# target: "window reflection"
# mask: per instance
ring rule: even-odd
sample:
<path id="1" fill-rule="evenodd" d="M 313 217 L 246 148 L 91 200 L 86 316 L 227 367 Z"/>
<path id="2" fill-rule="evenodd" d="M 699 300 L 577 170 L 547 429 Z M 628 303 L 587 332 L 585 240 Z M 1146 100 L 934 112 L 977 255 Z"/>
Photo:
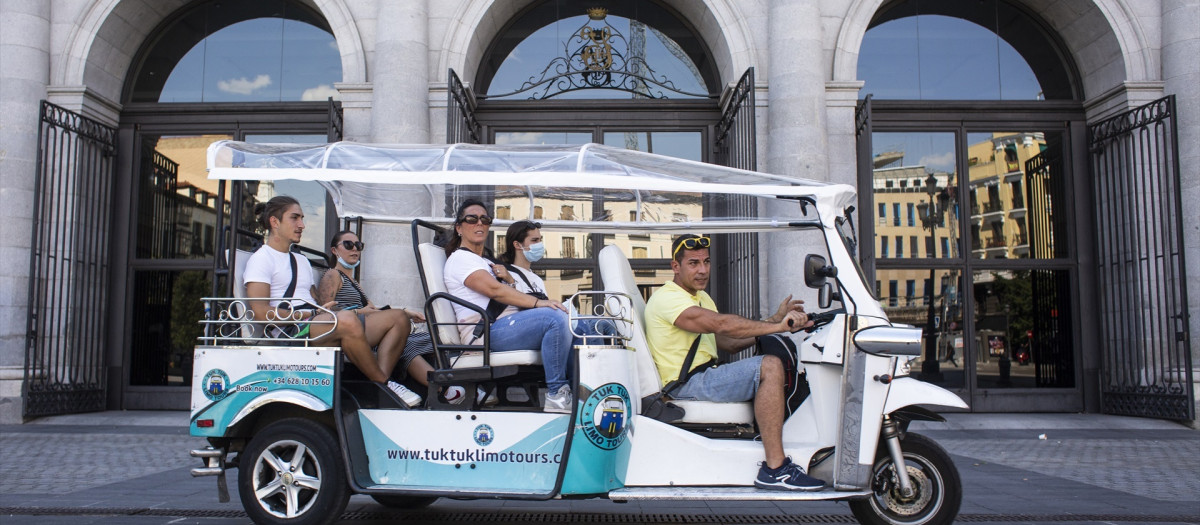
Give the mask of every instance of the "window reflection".
<path id="1" fill-rule="evenodd" d="M 139 188 L 135 256 L 142 259 L 182 259 L 211 257 L 215 254 L 217 182 L 208 180 L 206 169 L 206 153 L 208 145 L 219 140 L 233 139 L 231 135 L 193 135 L 189 136 L 145 136 L 142 143 L 138 182 Z"/>
<path id="2" fill-rule="evenodd" d="M 634 150 L 658 154 L 695 161 L 702 161 L 701 133 L 697 131 L 693 132 L 664 132 L 628 131 L 624 132 L 604 132 L 604 144 Z"/>
<path id="3" fill-rule="evenodd" d="M 965 384 L 964 370 L 966 365 L 963 354 L 965 346 L 962 317 L 961 272 L 955 269 L 891 269 L 877 271 L 876 289 L 882 306 L 892 322 L 909 324 L 923 329 L 924 335 L 922 355 L 912 364 L 912 374 L 920 379 L 938 384 L 947 388 L 963 388 Z M 936 358 L 937 364 L 932 369 L 924 362 Z M 926 373 L 936 369 L 937 373 Z"/>
<path id="4" fill-rule="evenodd" d="M 131 338 L 131 350 L 130 385 L 190 385 L 192 377 L 192 359 L 196 342 L 202 331 L 199 321 L 204 317 L 204 305 L 200 299 L 211 294 L 213 273 L 206 271 L 135 271 L 133 279 L 133 298 L 134 302 Z"/>
<path id="5" fill-rule="evenodd" d="M 1026 173 L 1026 162 L 1047 150 L 1047 134 L 1042 132 L 1017 131 L 1005 132 L 968 133 L 968 169 L 971 229 L 971 257 L 984 259 L 1052 258 L 1058 249 L 1052 231 L 1062 228 L 1052 223 L 1062 218 L 1061 214 L 1054 216 L 1051 204 L 1062 199 L 1061 173 L 1057 170 L 1048 169 L 1035 173 Z M 1031 212 L 1027 206 L 1027 191 L 1035 204 L 1044 204 Z M 1031 222 L 1047 223 L 1047 227 L 1033 231 L 1028 227 Z M 1049 134 L 1054 139 L 1058 134 Z"/>
<path id="6" fill-rule="evenodd" d="M 879 132 L 872 135 L 873 153 L 873 176 L 872 189 L 877 211 L 876 224 L 876 253 L 879 258 L 942 258 L 959 257 L 956 159 L 953 133 L 903 133 Z"/>
<path id="7" fill-rule="evenodd" d="M 981 388 L 1035 388 L 1039 387 L 1068 388 L 1074 386 L 1074 353 L 1071 327 L 1069 278 L 1066 271 L 1042 270 L 1012 270 L 1008 271 L 977 271 L 973 276 L 975 302 L 974 339 L 977 384 Z"/>
<path id="8" fill-rule="evenodd" d="M 265 0 L 256 2 L 212 2 L 199 5 L 159 32 L 170 37 L 160 39 L 144 56 L 135 78 L 131 95 L 132 102 L 233 102 L 256 101 L 323 101 L 330 97 L 338 98 L 332 84 L 341 80 L 341 61 L 336 42 L 323 18 L 309 7 L 289 0 Z"/>
<path id="9" fill-rule="evenodd" d="M 939 100 L 1033 100 L 1074 98 L 1074 89 L 1069 79 L 1070 66 L 1065 64 L 1057 47 L 1028 15 L 1000 0 L 981 0 L 969 3 L 952 0 L 907 0 L 880 12 L 872 22 L 861 43 L 857 77 L 865 81 L 861 94 L 872 94 L 878 99 Z"/>

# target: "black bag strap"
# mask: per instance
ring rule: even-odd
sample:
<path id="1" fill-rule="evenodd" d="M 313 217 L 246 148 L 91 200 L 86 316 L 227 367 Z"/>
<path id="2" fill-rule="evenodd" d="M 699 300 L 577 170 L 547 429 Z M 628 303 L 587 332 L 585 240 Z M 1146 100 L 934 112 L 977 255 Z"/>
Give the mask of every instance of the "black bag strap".
<path id="1" fill-rule="evenodd" d="M 691 365 L 696 355 L 703 334 L 698 334 L 691 346 L 680 370 L 679 378 L 671 382 L 664 386 L 663 393 L 668 395 L 682 386 L 694 375 L 714 365 L 711 360 L 691 371 Z"/>
<path id="2" fill-rule="evenodd" d="M 505 268 L 512 274 L 519 276 L 525 283 L 531 292 L 535 292 L 544 293 L 544 291 L 540 290 L 533 286 L 531 282 L 528 278 L 523 271 L 510 264 L 504 264 Z"/>
<path id="3" fill-rule="evenodd" d="M 298 279 L 298 265 L 295 258 L 295 254 L 288 250 L 287 255 L 289 259 L 291 275 L 289 284 L 286 289 L 283 297 L 288 298 L 292 298 L 294 295 Z M 287 303 L 289 308 L 293 307 L 290 299 Z"/>
<path id="4" fill-rule="evenodd" d="M 489 303 L 485 310 L 486 320 L 481 319 L 480 323 L 476 327 L 473 331 L 473 338 L 472 342 L 482 336 L 484 329 L 484 321 L 489 325 L 495 321 L 498 317 L 509 305 L 498 301 L 494 299 L 489 299 Z M 465 247 L 459 247 L 458 249 L 480 257 L 489 262 L 495 263 L 497 262 L 485 256 L 479 255 Z M 500 280 L 498 276 L 496 280 Z"/>

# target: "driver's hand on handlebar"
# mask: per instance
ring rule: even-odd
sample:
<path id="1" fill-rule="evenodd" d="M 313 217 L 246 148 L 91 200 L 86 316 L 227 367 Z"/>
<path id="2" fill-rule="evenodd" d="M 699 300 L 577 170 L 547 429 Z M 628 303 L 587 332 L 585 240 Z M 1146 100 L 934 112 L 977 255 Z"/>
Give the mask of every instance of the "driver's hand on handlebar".
<path id="1" fill-rule="evenodd" d="M 804 312 L 803 306 L 804 302 L 803 300 L 793 299 L 794 295 L 790 295 L 782 301 L 774 317 L 776 318 L 783 319 L 786 314 L 791 311 L 800 312 Z"/>
<path id="2" fill-rule="evenodd" d="M 793 310 L 787 313 L 781 323 L 783 326 L 783 330 L 792 333 L 811 326 L 812 324 L 807 315 L 803 312 Z"/>

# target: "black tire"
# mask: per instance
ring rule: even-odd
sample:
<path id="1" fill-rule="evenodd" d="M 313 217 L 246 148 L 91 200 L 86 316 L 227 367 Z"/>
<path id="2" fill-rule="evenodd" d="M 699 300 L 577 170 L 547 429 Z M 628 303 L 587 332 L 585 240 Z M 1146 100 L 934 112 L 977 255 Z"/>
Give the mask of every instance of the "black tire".
<path id="1" fill-rule="evenodd" d="M 424 508 L 430 505 L 436 501 L 439 497 L 415 496 L 393 495 L 382 495 L 374 494 L 370 497 L 382 505 L 390 508 L 399 509 L 408 509 L 412 510 Z"/>
<path id="2" fill-rule="evenodd" d="M 295 418 L 273 423 L 254 436 L 240 457 L 238 488 L 243 507 L 253 522 L 262 525 L 326 525 L 339 519 L 348 504 L 350 492 L 336 437 L 330 428 L 307 419 Z"/>
<path id="3" fill-rule="evenodd" d="M 909 433 L 900 441 L 906 467 L 915 492 L 911 498 L 903 498 L 895 481 L 893 462 L 884 443 L 880 442 L 871 480 L 874 495 L 867 499 L 851 501 L 849 505 L 857 520 L 864 525 L 948 525 L 954 522 L 961 504 L 962 492 L 960 476 L 948 453 L 934 441 L 922 435 Z"/>

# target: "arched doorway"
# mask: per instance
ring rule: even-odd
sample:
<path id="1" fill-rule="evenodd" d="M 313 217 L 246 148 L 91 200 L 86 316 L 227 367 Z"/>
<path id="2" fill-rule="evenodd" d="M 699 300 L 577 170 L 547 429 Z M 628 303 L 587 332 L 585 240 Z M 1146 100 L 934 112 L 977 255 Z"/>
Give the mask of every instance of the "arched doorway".
<path id="1" fill-rule="evenodd" d="M 925 352 L 914 368 L 922 378 L 960 393 L 976 411 L 1075 411 L 1083 409 L 1082 360 L 1095 358 L 1080 351 L 1092 336 L 1080 330 L 1080 282 L 1091 282 L 1091 269 L 1079 266 L 1080 248 L 1092 234 L 1086 172 L 1084 115 L 1079 74 L 1058 40 L 1036 16 L 1005 0 L 963 3 L 939 0 L 908 0 L 886 3 L 874 16 L 862 41 L 857 76 L 865 82 L 860 109 L 859 168 L 864 236 L 875 241 L 864 246 L 879 298 L 893 319 L 925 328 Z"/>
<path id="2" fill-rule="evenodd" d="M 248 3 L 202 2 L 192 4 L 164 20 L 143 43 L 126 78 L 119 132 L 120 143 L 115 224 L 118 231 L 113 266 L 127 268 L 123 281 L 114 282 L 112 304 L 126 312 L 123 327 L 118 327 L 123 366 L 122 405 L 126 409 L 186 407 L 192 374 L 191 357 L 203 311 L 198 298 L 210 294 L 214 263 L 229 248 L 228 229 L 216 217 L 236 205 L 246 209 L 276 194 L 296 195 L 307 212 L 304 246 L 319 252 L 337 224 L 322 190 L 312 183 L 244 184 L 242 202 L 232 204 L 205 175 L 205 152 L 210 143 L 220 140 L 323 143 L 337 139 L 340 115 L 333 84 L 342 80 L 343 72 L 336 41 L 325 18 L 307 3 L 289 0 Z M 232 227 L 252 235 L 254 228 L 248 213 L 244 221 Z"/>
<path id="3" fill-rule="evenodd" d="M 474 95 L 466 91 L 451 72 L 450 141 L 477 141 L 501 144 L 568 144 L 597 143 L 755 170 L 755 135 L 752 68 L 726 93 L 710 48 L 688 20 L 665 2 L 608 1 L 601 7 L 580 0 L 536 1 L 512 16 L 487 47 L 473 78 Z M 582 234 L 547 232 L 547 257 L 539 266 L 555 298 L 601 286 L 594 259 L 604 245 L 618 245 L 627 251 L 640 283 L 648 289 L 670 279 L 669 256 L 670 235 Z M 757 237 L 738 234 L 718 242 L 720 253 L 713 253 L 722 280 L 711 285 L 721 310 L 757 316 Z M 612 220 L 632 212 L 599 193 L 562 200 L 534 210 L 516 209 L 496 201 L 497 216 L 514 219 L 550 217 L 583 220 Z M 696 221 L 732 206 L 747 205 L 731 200 L 693 203 L 674 212 L 671 220 Z M 497 239 L 497 249 L 502 249 L 504 239 Z"/>

